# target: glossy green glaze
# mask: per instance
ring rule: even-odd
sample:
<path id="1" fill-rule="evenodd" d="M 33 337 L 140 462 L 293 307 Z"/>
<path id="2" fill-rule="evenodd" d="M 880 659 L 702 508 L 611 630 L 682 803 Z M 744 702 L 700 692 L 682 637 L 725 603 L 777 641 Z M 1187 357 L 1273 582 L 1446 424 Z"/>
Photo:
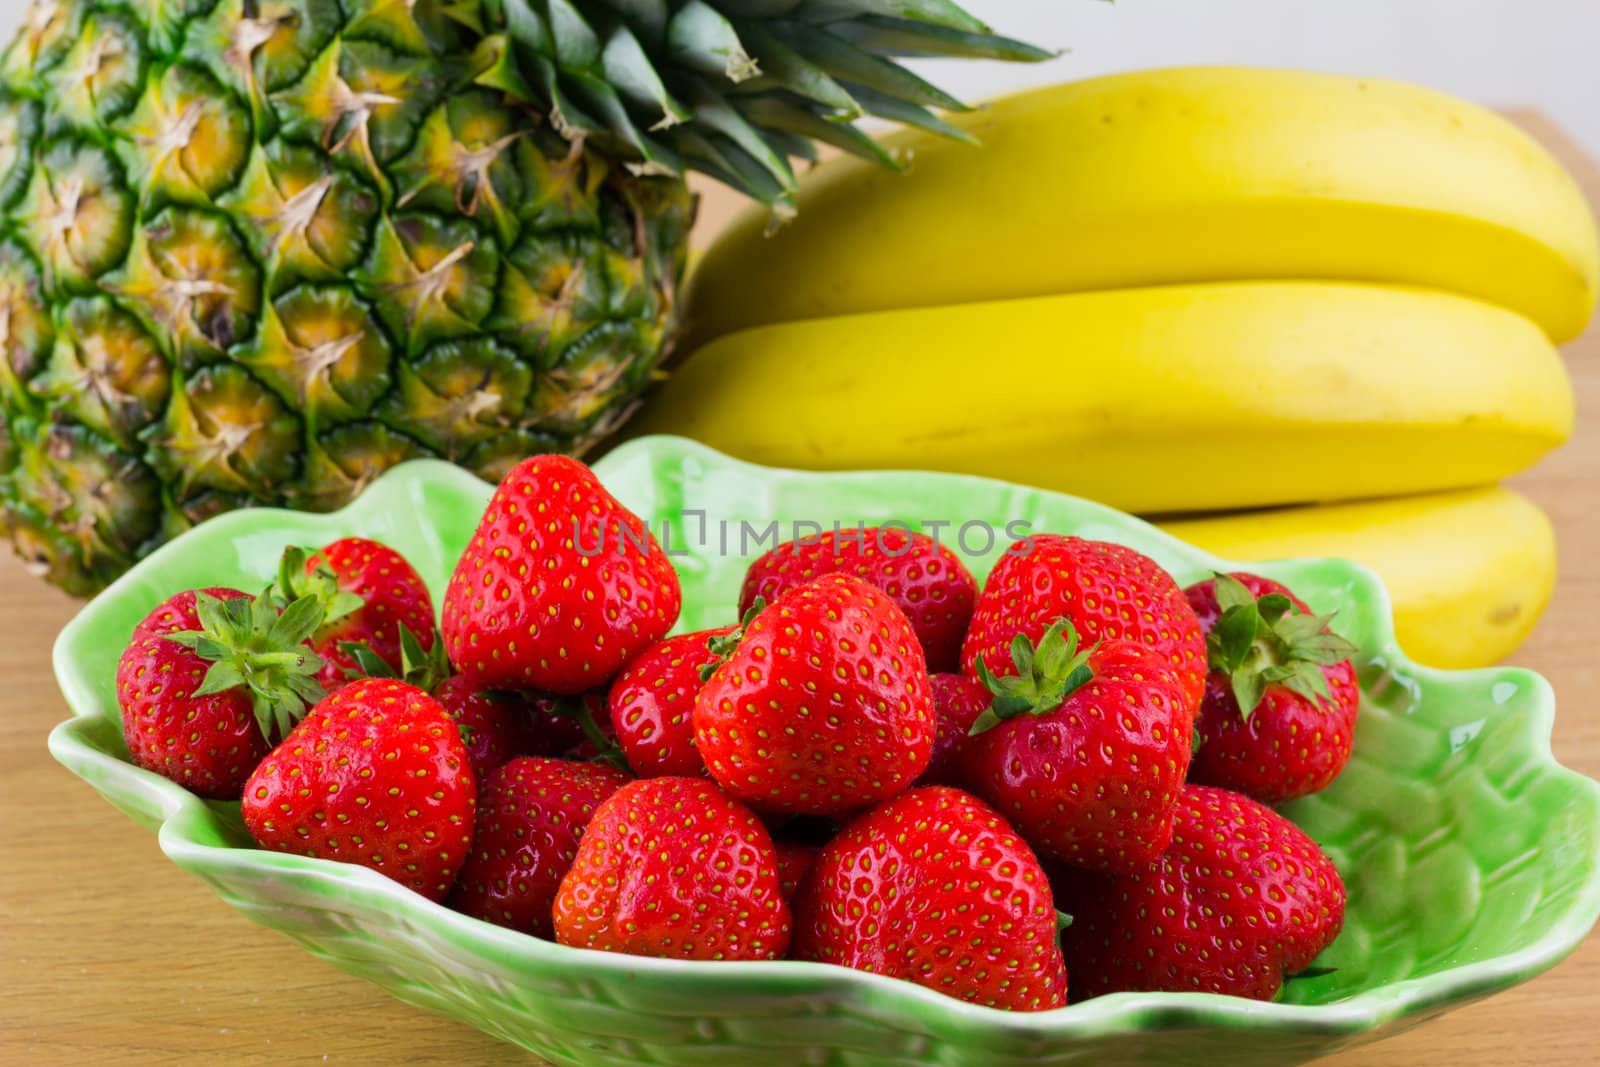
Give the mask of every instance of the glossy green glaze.
<path id="1" fill-rule="evenodd" d="M 1285 581 L 1357 643 L 1365 698 L 1353 762 L 1332 788 L 1287 810 L 1337 861 L 1351 892 L 1345 932 L 1319 962 L 1338 969 L 1325 977 L 1291 982 L 1283 1003 L 1265 1004 L 1201 994 L 1117 995 L 1034 1016 L 967 1006 L 906 983 L 810 963 L 692 964 L 591 953 L 533 939 L 449 912 L 364 869 L 253 850 L 233 805 L 204 802 L 127 762 L 112 684 L 116 660 L 135 622 L 174 590 L 203 585 L 263 586 L 282 547 L 360 533 L 390 543 L 414 561 L 437 596 L 492 490 L 446 463 L 417 461 L 383 476 L 348 510 L 324 516 L 269 510 L 230 513 L 205 524 L 154 554 L 84 609 L 58 638 L 54 666 L 74 716 L 50 736 L 52 754 L 139 823 L 158 829 L 161 848 L 251 918 L 282 931 L 337 966 L 375 981 L 405 1001 L 448 1014 L 564 1065 L 951 1065 L 1287 1064 L 1386 1035 L 1541 972 L 1573 950 L 1600 916 L 1600 785 L 1557 765 L 1548 749 L 1555 700 L 1540 676 L 1513 668 L 1447 673 L 1414 666 L 1394 646 L 1387 595 L 1371 573 L 1343 561 L 1293 561 L 1255 568 Z M 795 473 L 743 465 L 682 439 L 648 438 L 609 454 L 596 468 L 607 486 L 666 535 L 685 585 L 684 629 L 731 621 L 746 560 L 738 556 L 741 519 L 760 532 L 769 521 L 864 522 L 1010 522 L 1126 543 L 1154 556 L 1185 584 L 1225 564 L 1135 519 L 1081 500 L 979 479 L 928 473 Z M 1003 548 L 1003 540 L 969 563 L 982 575 Z M 719 551 L 720 519 L 728 521 L 729 553 Z"/>

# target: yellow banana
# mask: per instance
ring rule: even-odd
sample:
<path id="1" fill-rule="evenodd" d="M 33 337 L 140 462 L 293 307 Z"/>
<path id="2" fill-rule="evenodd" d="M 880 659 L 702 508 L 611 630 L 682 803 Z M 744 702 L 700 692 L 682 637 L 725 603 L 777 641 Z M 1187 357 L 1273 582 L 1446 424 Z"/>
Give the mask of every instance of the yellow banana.
<path id="1" fill-rule="evenodd" d="M 1012 95 L 952 121 L 980 139 L 979 148 L 908 130 L 886 138 L 890 150 L 910 159 L 910 172 L 897 175 L 852 158 L 830 159 L 803 179 L 797 219 L 768 238 L 765 209 L 749 209 L 722 233 L 691 280 L 688 301 L 689 348 L 738 329 L 771 323 L 872 311 L 1176 283 L 1262 279 L 1359 280 L 1443 289 L 1500 304 L 1535 320 L 1558 342 L 1579 334 L 1594 308 L 1600 263 L 1594 219 L 1579 188 L 1550 154 L 1504 119 L 1478 106 L 1421 87 L 1383 80 L 1261 69 L 1191 68 L 1117 75 Z"/>
<path id="2" fill-rule="evenodd" d="M 1525 639 L 1548 604 L 1556 579 L 1556 545 L 1550 521 L 1534 503 L 1507 488 L 1491 487 L 1458 492 L 1328 506 L 1287 509 L 1164 523 L 1167 532 L 1227 558 L 1242 561 L 1311 556 L 1336 556 L 1357 561 L 1378 572 L 1390 592 L 1399 644 L 1411 657 L 1432 666 L 1457 669 L 1487 666 L 1507 656 Z"/>
<path id="3" fill-rule="evenodd" d="M 1573 419 L 1571 389 L 1557 351 L 1529 320 L 1491 305 L 1444 293 L 1349 284 L 1264 282 L 1124 290 L 794 322 L 730 334 L 693 354 L 636 419 L 637 431 L 679 433 L 757 463 L 804 468 L 922 468 L 981 474 L 1071 492 L 1137 512 L 1194 511 L 1388 495 L 1481 484 L 1525 468 L 1568 437 Z"/>

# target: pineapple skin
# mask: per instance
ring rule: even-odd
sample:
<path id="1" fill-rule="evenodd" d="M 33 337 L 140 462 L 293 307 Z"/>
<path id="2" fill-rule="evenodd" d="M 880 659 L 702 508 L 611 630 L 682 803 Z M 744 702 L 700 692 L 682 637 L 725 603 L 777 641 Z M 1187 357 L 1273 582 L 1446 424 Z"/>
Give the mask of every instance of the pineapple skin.
<path id="1" fill-rule="evenodd" d="M 494 481 L 526 453 L 581 453 L 629 414 L 671 342 L 694 202 L 680 177 L 638 175 L 588 145 L 566 141 L 540 111 L 473 82 L 475 35 L 427 0 L 138 0 L 126 5 L 40 0 L 0 61 L 0 526 L 29 566 L 72 593 L 92 594 L 161 542 L 219 511 L 260 504 L 323 511 L 341 506 L 382 470 L 409 457 L 442 456 Z"/>

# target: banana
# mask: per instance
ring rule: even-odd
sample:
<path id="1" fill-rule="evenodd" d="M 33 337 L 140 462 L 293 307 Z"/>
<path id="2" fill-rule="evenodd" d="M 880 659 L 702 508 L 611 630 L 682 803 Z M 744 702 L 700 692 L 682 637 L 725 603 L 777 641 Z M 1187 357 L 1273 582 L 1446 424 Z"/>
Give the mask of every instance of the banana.
<path id="1" fill-rule="evenodd" d="M 1446 293 L 1338 283 L 1259 282 L 1111 291 L 793 322 L 730 334 L 690 356 L 632 424 L 636 433 L 677 433 L 757 463 L 801 468 L 921 468 L 980 474 L 1069 492 L 1147 513 L 1210 510 L 1401 494 L 1487 483 L 1527 467 L 1570 435 L 1573 398 L 1559 354 L 1533 323 L 1502 308 Z"/>
<path id="2" fill-rule="evenodd" d="M 1556 543 L 1549 519 L 1532 501 L 1509 489 L 1492 487 L 1450 493 L 1337 505 L 1240 514 L 1161 524 L 1171 534 L 1229 559 L 1245 561 L 1312 556 L 1334 556 L 1356 560 L 1377 572 L 1389 589 L 1399 644 L 1412 658 L 1434 667 L 1460 669 L 1487 666 L 1509 655 L 1527 637 L 1549 602 L 1556 580 Z"/>
<path id="3" fill-rule="evenodd" d="M 982 143 L 976 148 L 913 130 L 890 135 L 884 146 L 911 163 L 908 174 L 895 174 L 853 158 L 832 158 L 803 178 L 797 219 L 768 238 L 766 209 L 750 208 L 719 235 L 689 283 L 686 351 L 728 332 L 757 325 L 875 311 L 1164 284 L 1260 279 L 1356 280 L 1436 288 L 1499 304 L 1535 320 L 1558 343 L 1578 335 L 1594 309 L 1600 264 L 1594 218 L 1578 186 L 1547 151 L 1503 118 L 1473 104 L 1405 83 L 1279 70 L 1191 67 L 1117 75 L 1012 95 L 952 121 Z"/>

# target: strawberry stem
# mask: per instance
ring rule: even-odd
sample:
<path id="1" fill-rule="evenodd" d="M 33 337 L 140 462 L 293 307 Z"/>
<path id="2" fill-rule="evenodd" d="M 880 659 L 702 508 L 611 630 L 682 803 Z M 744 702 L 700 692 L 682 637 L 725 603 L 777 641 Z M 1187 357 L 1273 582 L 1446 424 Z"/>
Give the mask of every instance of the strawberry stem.
<path id="1" fill-rule="evenodd" d="M 552 713 L 576 720 L 586 739 L 599 750 L 590 762 L 606 763 L 630 774 L 634 773 L 619 745 L 602 731 L 582 697 L 565 697 L 556 701 L 552 709 Z"/>
<path id="2" fill-rule="evenodd" d="M 1057 908 L 1055 911 L 1056 925 L 1054 937 L 1055 943 L 1058 949 L 1061 945 L 1062 933 L 1072 925 L 1074 920 L 1073 916 Z"/>
<path id="3" fill-rule="evenodd" d="M 365 602 L 360 596 L 340 588 L 337 576 L 331 567 L 315 553 L 302 547 L 292 545 L 286 547 L 279 561 L 277 583 L 270 592 L 286 605 L 305 599 L 316 599 L 322 606 L 322 625 L 327 625 L 363 607 Z M 314 558 L 318 561 L 308 571 L 308 562 Z"/>
<path id="4" fill-rule="evenodd" d="M 995 698 L 973 723 L 968 736 L 976 736 L 1022 714 L 1040 716 L 1056 710 L 1070 694 L 1092 679 L 1093 671 L 1089 661 L 1099 644 L 1080 650 L 1078 632 L 1065 616 L 1053 622 L 1035 646 L 1020 632 L 1013 638 L 1010 650 L 1016 674 L 1001 677 L 994 675 L 980 656 L 977 665 L 979 679 Z"/>
<path id="5" fill-rule="evenodd" d="M 356 663 L 356 668 L 344 670 L 352 680 L 366 677 L 398 679 L 430 693 L 452 675 L 442 638 L 435 629 L 432 647 L 425 650 L 417 636 L 402 622 L 397 622 L 402 666 L 398 672 L 365 642 L 340 642 L 338 647 Z"/>
<path id="6" fill-rule="evenodd" d="M 711 677 L 727 660 L 738 647 L 750 625 L 766 606 L 764 599 L 758 595 L 743 616 L 738 627 L 726 635 L 713 635 L 707 639 L 707 648 L 716 658 L 699 669 L 699 677 L 702 682 L 707 682 Z"/>
<path id="7" fill-rule="evenodd" d="M 1214 585 L 1220 613 L 1207 638 L 1208 666 L 1227 675 L 1242 718 L 1249 719 L 1271 685 L 1282 685 L 1318 706 L 1332 699 L 1322 667 L 1347 659 L 1357 651 L 1356 646 L 1327 628 L 1333 616 L 1315 616 L 1301 610 L 1287 595 L 1272 592 L 1257 598 L 1235 576 L 1218 573 Z"/>

